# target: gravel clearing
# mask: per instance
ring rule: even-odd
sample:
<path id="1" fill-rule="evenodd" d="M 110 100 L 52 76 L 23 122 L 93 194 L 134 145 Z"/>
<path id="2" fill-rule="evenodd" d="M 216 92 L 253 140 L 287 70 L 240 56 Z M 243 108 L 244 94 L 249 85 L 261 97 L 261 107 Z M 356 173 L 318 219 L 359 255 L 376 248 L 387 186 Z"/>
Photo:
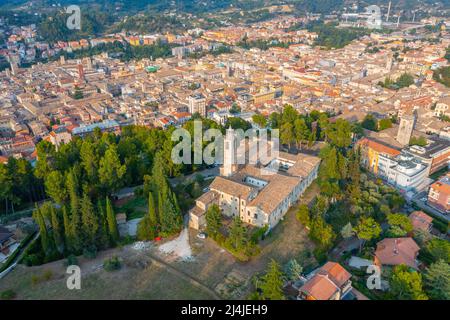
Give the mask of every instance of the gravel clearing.
<path id="1" fill-rule="evenodd" d="M 177 238 L 164 244 L 159 247 L 159 251 L 167 255 L 173 256 L 182 260 L 187 261 L 192 259 L 192 251 L 189 242 L 189 233 L 187 228 L 184 228 L 183 230 Z"/>

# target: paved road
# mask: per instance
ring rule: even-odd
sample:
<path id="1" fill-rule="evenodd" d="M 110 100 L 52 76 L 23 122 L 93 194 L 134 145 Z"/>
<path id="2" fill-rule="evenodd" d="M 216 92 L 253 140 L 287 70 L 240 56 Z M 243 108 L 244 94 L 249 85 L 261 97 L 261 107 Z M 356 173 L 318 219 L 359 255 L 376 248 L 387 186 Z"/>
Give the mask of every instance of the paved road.
<path id="1" fill-rule="evenodd" d="M 427 194 L 426 192 L 422 192 L 412 199 L 412 202 L 417 205 L 421 209 L 439 217 L 440 217 L 448 222 L 450 222 L 450 217 L 449 215 L 443 214 L 439 211 L 430 206 L 424 201 L 420 200 L 428 195 Z"/>

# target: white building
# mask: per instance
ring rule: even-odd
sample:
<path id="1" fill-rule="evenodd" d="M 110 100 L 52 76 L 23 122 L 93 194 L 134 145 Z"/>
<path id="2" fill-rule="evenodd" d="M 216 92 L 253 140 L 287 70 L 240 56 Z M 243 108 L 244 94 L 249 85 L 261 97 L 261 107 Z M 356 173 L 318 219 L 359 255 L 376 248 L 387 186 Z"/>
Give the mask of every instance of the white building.
<path id="1" fill-rule="evenodd" d="M 427 165 L 411 154 L 402 153 L 395 157 L 391 157 L 385 154 L 380 154 L 378 162 L 378 174 L 389 183 L 401 191 L 406 193 L 410 191 L 416 193 L 426 187 L 427 178 L 429 169 Z"/>
<path id="2" fill-rule="evenodd" d="M 259 227 L 267 226 L 272 229 L 287 212 L 289 207 L 293 205 L 317 176 L 320 161 L 319 157 L 303 154 L 295 155 L 281 152 L 277 155 L 268 158 L 268 164 L 264 166 L 259 162 L 255 164 L 236 164 L 236 155 L 233 154 L 233 150 L 236 146 L 236 141 L 228 131 L 224 141 L 224 165 L 221 169 L 221 176 L 215 178 L 211 185 L 209 191 L 197 199 L 195 207 L 190 210 L 190 220 L 189 225 L 193 228 L 198 229 L 206 225 L 205 214 L 209 206 L 213 204 L 218 204 L 224 215 L 231 218 L 237 216 L 245 223 Z"/>

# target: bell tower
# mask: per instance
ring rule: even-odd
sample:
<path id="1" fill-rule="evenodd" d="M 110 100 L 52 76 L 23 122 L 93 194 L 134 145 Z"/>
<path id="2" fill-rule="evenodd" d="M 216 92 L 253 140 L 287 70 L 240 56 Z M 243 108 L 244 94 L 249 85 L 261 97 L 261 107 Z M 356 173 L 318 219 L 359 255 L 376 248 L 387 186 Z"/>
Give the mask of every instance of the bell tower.
<path id="1" fill-rule="evenodd" d="M 224 159 L 222 168 L 220 170 L 222 176 L 228 177 L 232 175 L 236 172 L 237 166 L 236 156 L 237 146 L 237 140 L 234 131 L 231 126 L 226 130 L 226 134 L 224 140 Z"/>

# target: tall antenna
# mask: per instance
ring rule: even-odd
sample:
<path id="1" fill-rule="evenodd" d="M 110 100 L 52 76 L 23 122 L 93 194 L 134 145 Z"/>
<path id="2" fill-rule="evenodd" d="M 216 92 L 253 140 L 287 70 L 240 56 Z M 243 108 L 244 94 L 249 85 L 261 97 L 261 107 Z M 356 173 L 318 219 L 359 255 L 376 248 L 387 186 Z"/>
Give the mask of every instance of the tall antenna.
<path id="1" fill-rule="evenodd" d="M 412 22 L 415 22 L 415 17 L 416 13 L 417 12 L 413 11 L 413 17 Z"/>
<path id="2" fill-rule="evenodd" d="M 386 18 L 386 22 L 388 22 L 391 8 L 391 1 L 389 1 L 388 10 Z"/>

